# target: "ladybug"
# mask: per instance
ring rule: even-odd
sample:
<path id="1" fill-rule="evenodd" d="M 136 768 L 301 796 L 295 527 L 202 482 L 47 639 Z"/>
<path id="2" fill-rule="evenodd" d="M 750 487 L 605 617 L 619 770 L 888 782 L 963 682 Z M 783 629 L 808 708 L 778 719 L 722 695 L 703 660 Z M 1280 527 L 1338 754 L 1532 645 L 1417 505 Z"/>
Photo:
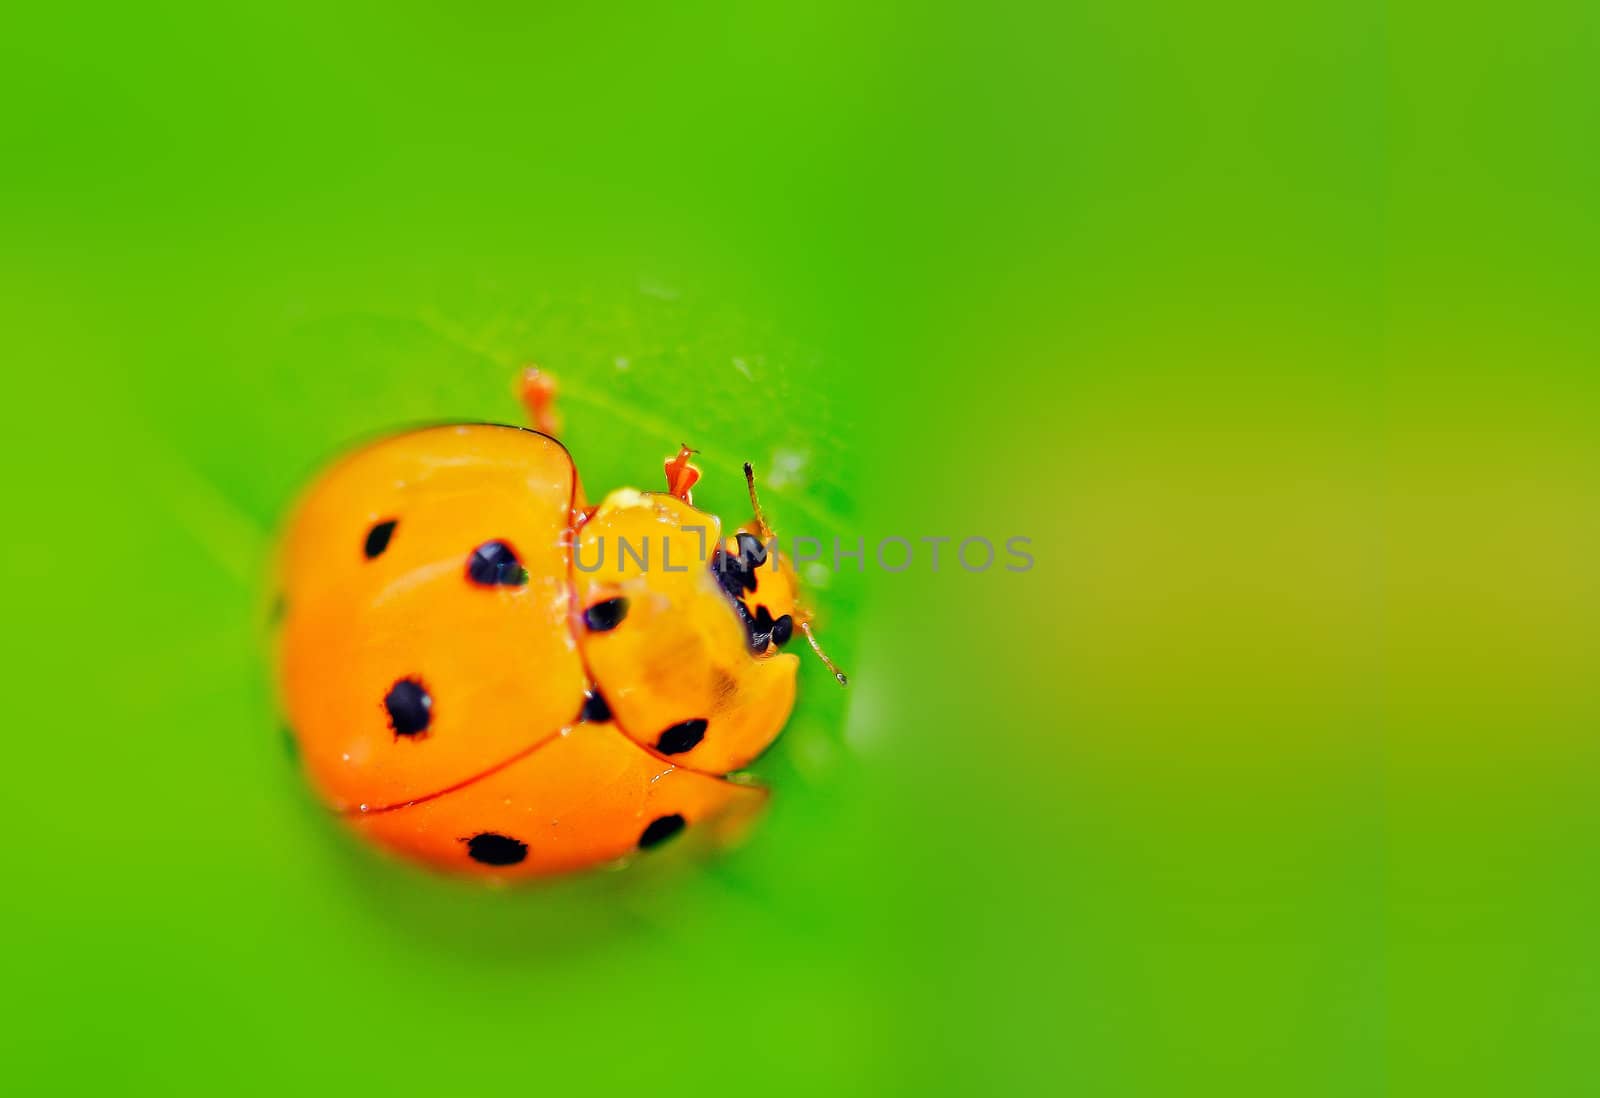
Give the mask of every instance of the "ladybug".
<path id="1" fill-rule="evenodd" d="M 289 522 L 281 553 L 281 614 L 277 651 L 282 702 L 305 769 L 325 803 L 367 838 L 397 853 L 439 869 L 500 879 L 531 878 L 608 863 L 702 825 L 725 838 L 762 805 L 765 789 L 726 776 L 759 756 L 781 732 L 794 704 L 798 658 L 783 648 L 801 631 L 841 683 L 847 681 L 822 651 L 800 604 L 793 564 L 768 548 L 773 538 L 757 499 L 752 466 L 744 465 L 754 518 L 725 537 L 719 519 L 692 506 L 691 490 L 700 475 L 686 446 L 665 463 L 666 492 L 621 489 L 587 504 L 572 457 L 556 438 L 553 379 L 530 367 L 519 384 L 535 428 L 465 423 L 424 428 L 384 439 L 344 457 L 311 485 Z"/>

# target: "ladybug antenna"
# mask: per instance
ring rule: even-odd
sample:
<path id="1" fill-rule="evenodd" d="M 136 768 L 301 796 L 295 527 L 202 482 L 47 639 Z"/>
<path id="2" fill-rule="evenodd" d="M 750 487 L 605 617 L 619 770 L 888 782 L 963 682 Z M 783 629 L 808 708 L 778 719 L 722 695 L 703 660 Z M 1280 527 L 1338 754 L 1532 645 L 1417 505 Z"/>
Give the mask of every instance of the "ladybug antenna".
<path id="1" fill-rule="evenodd" d="M 756 488 L 753 467 L 750 462 L 745 462 L 743 468 L 746 479 L 755 522 L 764 541 L 770 538 L 773 532 L 759 501 Z"/>
<path id="2" fill-rule="evenodd" d="M 745 462 L 744 467 L 755 524 L 764 541 L 769 540 L 773 537 L 773 531 L 760 504 L 756 488 L 753 467 L 750 462 Z M 814 652 L 842 686 L 847 685 L 848 678 L 822 648 L 809 621 L 801 621 L 799 626 Z"/>

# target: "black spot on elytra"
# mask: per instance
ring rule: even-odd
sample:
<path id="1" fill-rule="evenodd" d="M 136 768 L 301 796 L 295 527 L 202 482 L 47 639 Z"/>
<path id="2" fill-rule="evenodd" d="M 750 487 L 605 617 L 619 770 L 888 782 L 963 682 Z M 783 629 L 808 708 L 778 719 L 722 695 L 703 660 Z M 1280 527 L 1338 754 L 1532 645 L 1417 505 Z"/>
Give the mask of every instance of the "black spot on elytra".
<path id="1" fill-rule="evenodd" d="M 641 850 L 652 848 L 680 833 L 685 827 L 687 822 L 681 814 L 671 814 L 656 818 L 644 829 L 638 841 L 638 845 Z"/>
<path id="2" fill-rule="evenodd" d="M 492 540 L 477 547 L 468 558 L 467 575 L 470 581 L 481 586 L 521 586 L 528 582 L 528 573 L 513 549 L 507 543 L 497 540 Z"/>
<path id="3" fill-rule="evenodd" d="M 517 864 L 525 860 L 528 850 L 527 844 L 514 838 L 493 832 L 483 832 L 466 839 L 468 855 L 477 862 L 492 866 L 507 866 Z"/>
<path id="4" fill-rule="evenodd" d="M 605 632 L 616 628 L 626 617 L 630 605 L 625 597 L 616 597 L 596 603 L 584 611 L 585 626 L 592 632 Z"/>
<path id="5" fill-rule="evenodd" d="M 390 726 L 397 736 L 415 736 L 427 730 L 431 721 L 432 698 L 421 682 L 412 677 L 396 681 L 384 699 L 384 705 L 389 717 Z"/>
<path id="6" fill-rule="evenodd" d="M 666 755 L 675 755 L 689 751 L 702 741 L 708 726 L 708 720 L 697 718 L 675 724 L 661 733 L 656 744 L 657 750 Z"/>
<path id="7" fill-rule="evenodd" d="M 591 689 L 586 695 L 580 714 L 582 720 L 593 723 L 604 723 L 612 720 L 612 712 L 603 695 L 596 689 Z"/>
<path id="8" fill-rule="evenodd" d="M 369 529 L 364 544 L 364 553 L 367 559 L 374 559 L 383 553 L 388 546 L 398 521 L 391 519 L 378 522 Z"/>

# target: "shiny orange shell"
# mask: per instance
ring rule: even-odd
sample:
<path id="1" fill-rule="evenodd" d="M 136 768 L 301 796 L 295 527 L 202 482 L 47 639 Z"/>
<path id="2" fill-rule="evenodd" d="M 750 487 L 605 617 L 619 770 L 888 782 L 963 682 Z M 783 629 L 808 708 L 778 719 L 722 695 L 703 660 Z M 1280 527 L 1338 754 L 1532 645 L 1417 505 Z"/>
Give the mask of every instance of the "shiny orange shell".
<path id="1" fill-rule="evenodd" d="M 511 879 L 571 870 L 619 858 L 705 821 L 728 829 L 760 805 L 764 790 L 720 776 L 756 757 L 779 734 L 793 704 L 797 658 L 780 652 L 751 654 L 733 603 L 710 570 L 721 542 L 719 520 L 667 495 L 620 490 L 589 512 L 566 448 L 537 431 L 491 425 L 454 425 L 420 430 L 377 442 L 343 459 L 314 484 L 292 517 L 282 551 L 281 689 L 289 723 L 314 786 L 363 834 L 402 854 L 443 869 Z M 593 568 L 597 551 L 613 555 Z"/>

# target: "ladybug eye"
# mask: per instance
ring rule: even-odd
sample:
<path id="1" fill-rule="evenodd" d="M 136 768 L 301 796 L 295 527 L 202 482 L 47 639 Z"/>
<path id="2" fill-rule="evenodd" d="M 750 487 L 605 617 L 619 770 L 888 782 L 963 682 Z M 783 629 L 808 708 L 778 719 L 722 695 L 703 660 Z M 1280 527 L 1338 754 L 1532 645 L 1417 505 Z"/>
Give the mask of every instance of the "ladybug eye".
<path id="1" fill-rule="evenodd" d="M 791 639 L 793 634 L 793 620 L 791 615 L 785 614 L 780 617 L 774 622 L 771 634 L 772 643 L 781 647 Z"/>
<path id="2" fill-rule="evenodd" d="M 760 539 L 754 535 L 747 532 L 740 532 L 736 538 L 739 549 L 739 557 L 746 570 L 754 569 L 766 563 L 767 557 L 767 548 Z"/>

